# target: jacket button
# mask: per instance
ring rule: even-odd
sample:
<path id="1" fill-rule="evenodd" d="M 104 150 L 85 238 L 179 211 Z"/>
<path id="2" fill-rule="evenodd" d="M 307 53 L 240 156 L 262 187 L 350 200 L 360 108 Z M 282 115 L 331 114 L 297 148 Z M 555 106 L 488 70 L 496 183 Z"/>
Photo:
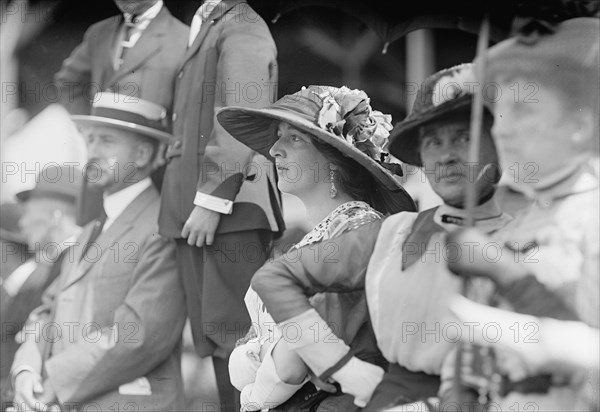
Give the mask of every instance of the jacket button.
<path id="1" fill-rule="evenodd" d="M 177 113 L 173 113 L 172 116 L 172 121 L 174 122 L 176 121 L 178 116 L 177 117 Z"/>

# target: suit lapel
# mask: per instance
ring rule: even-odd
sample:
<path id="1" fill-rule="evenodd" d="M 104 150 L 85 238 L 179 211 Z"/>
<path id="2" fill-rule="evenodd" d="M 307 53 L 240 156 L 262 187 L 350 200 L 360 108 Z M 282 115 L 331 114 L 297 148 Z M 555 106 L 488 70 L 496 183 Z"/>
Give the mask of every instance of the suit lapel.
<path id="1" fill-rule="evenodd" d="M 77 262 L 81 260 L 83 249 L 84 246 L 87 242 L 91 235 L 95 221 L 95 220 L 85 226 L 81 234 L 78 238 L 74 247 L 73 258 L 73 262 L 70 263 L 71 267 L 73 266 L 77 266 Z"/>
<path id="2" fill-rule="evenodd" d="M 103 68 L 102 73 L 101 84 L 106 85 L 112 85 L 107 81 L 113 79 L 115 75 L 115 70 L 113 66 L 113 59 L 115 42 L 124 19 L 122 15 L 119 15 L 114 18 L 106 31 L 101 33 L 101 37 L 98 41 L 97 48 L 102 51 L 102 59 L 98 62 Z"/>
<path id="3" fill-rule="evenodd" d="M 180 70 L 192 56 L 194 56 L 199 49 L 208 32 L 214 23 L 215 23 L 232 8 L 236 5 L 240 3 L 246 2 L 246 0 L 222 0 L 212 11 L 206 20 L 202 23 L 201 28 L 193 43 L 186 51 L 179 69 Z"/>
<path id="4" fill-rule="evenodd" d="M 122 65 L 112 76 L 108 83 L 113 84 L 139 67 L 147 60 L 161 50 L 162 45 L 157 39 L 168 33 L 168 21 L 169 13 L 164 5 L 158 15 L 151 21 L 146 29 L 142 33 L 135 46 L 128 50 Z"/>
<path id="5" fill-rule="evenodd" d="M 100 260 L 101 255 L 114 253 L 109 249 L 131 229 L 144 208 L 154 201 L 159 196 L 154 186 L 152 185 L 133 200 L 132 202 L 123 212 L 111 225 L 108 229 L 99 236 L 96 241 L 95 251 L 91 252 L 93 259 L 84 259 L 80 261 L 83 246 L 87 241 L 91 233 L 92 226 L 88 225 L 79 240 L 78 249 L 74 255 L 75 261 L 71 269 L 67 280 L 63 286 L 64 290 L 79 280 Z"/>

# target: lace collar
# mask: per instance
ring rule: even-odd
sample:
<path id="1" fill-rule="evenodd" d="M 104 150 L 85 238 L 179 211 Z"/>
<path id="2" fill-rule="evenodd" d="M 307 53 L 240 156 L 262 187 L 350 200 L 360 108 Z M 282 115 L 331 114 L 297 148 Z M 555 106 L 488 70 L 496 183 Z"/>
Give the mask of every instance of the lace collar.
<path id="1" fill-rule="evenodd" d="M 370 206 L 370 205 L 363 201 L 351 201 L 342 204 L 336 208 L 307 234 L 303 237 L 301 241 L 294 246 L 296 249 L 319 241 L 327 238 L 332 228 L 335 229 L 335 223 L 341 218 L 348 217 L 351 215 L 350 211 L 356 211 L 356 209 L 362 210 L 366 212 L 372 212 L 380 216 L 382 215 Z"/>

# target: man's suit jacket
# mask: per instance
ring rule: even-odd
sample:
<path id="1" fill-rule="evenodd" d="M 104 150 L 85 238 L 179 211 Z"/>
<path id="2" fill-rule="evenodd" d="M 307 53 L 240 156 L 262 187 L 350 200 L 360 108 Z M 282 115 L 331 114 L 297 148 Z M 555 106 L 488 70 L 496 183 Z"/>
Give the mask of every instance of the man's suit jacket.
<path id="1" fill-rule="evenodd" d="M 63 63 L 61 70 L 55 76 L 55 81 L 61 89 L 61 101 L 72 114 L 89 114 L 91 100 L 96 92 L 104 91 L 109 88 L 117 90 L 128 96 L 141 98 L 157 103 L 170 110 L 172 106 L 174 79 L 186 48 L 189 28 L 177 19 L 163 6 L 158 15 L 151 21 L 134 46 L 125 54 L 123 64 L 116 72 L 113 66 L 114 45 L 116 37 L 124 20 L 123 15 L 114 16 L 94 24 L 86 31 L 83 41 Z"/>
<path id="2" fill-rule="evenodd" d="M 180 361 L 181 337 L 185 319 L 185 297 L 176 268 L 174 242 L 158 235 L 155 223 L 159 207 L 158 191 L 152 186 L 139 195 L 89 249 L 87 257 L 80 261 L 83 245 L 91 235 L 92 225 L 86 226 L 73 249 L 73 253 L 64 260 L 60 277 L 45 291 L 42 306 L 33 312 L 24 330 L 26 339 L 15 356 L 14 367 L 25 364 L 41 369 L 43 377 L 49 379 L 61 402 L 80 410 L 91 404 L 102 410 L 108 410 L 118 404 L 119 410 L 181 410 L 183 395 Z"/>
<path id="3" fill-rule="evenodd" d="M 194 206 L 196 191 L 235 202 L 232 215 L 222 215 L 216 233 L 228 233 L 247 230 L 264 229 L 276 232 L 283 230 L 279 193 L 275 184 L 275 174 L 273 164 L 233 138 L 218 124 L 215 113 L 220 107 L 231 106 L 265 107 L 275 99 L 277 88 L 276 46 L 265 22 L 244 0 L 223 0 L 212 12 L 203 24 L 194 42 L 185 54 L 176 78 L 173 114 L 173 131 L 176 141 L 167 151 L 168 162 L 162 189 L 162 202 L 159 223 L 161 233 L 177 239 Z"/>

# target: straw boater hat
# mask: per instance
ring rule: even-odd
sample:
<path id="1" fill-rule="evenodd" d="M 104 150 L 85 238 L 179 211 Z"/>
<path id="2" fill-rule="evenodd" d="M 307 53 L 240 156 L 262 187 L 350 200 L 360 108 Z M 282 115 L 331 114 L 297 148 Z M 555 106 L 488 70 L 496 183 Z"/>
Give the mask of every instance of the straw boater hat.
<path id="1" fill-rule="evenodd" d="M 363 91 L 344 88 L 311 85 L 291 95 L 286 95 L 271 105 L 261 109 L 241 107 L 227 107 L 218 111 L 217 118 L 222 127 L 235 138 L 260 154 L 270 158 L 269 150 L 277 140 L 277 126 L 280 121 L 286 122 L 297 128 L 306 132 L 316 139 L 337 149 L 341 154 L 354 160 L 372 174 L 381 187 L 379 191 L 383 197 L 392 198 L 395 204 L 400 203 L 403 210 L 416 211 L 415 203 L 392 173 L 401 174 L 401 165 L 386 161 L 386 153 L 391 117 L 371 109 L 368 96 Z"/>
<path id="2" fill-rule="evenodd" d="M 472 90 L 475 83 L 471 64 L 461 64 L 438 72 L 427 78 L 418 90 L 411 112 L 404 120 L 395 126 L 390 135 L 390 153 L 394 156 L 406 163 L 417 166 L 422 166 L 419 150 L 419 128 L 428 122 L 452 118 L 465 119 L 469 120 L 472 98 Z"/>
<path id="3" fill-rule="evenodd" d="M 95 95 L 92 106 L 91 115 L 75 115 L 71 116 L 72 120 L 81 125 L 98 125 L 109 126 L 141 134 L 158 140 L 163 143 L 169 143 L 173 138 L 170 132 L 170 125 L 168 119 L 166 108 L 152 102 L 135 97 L 109 92 L 102 92 Z"/>

